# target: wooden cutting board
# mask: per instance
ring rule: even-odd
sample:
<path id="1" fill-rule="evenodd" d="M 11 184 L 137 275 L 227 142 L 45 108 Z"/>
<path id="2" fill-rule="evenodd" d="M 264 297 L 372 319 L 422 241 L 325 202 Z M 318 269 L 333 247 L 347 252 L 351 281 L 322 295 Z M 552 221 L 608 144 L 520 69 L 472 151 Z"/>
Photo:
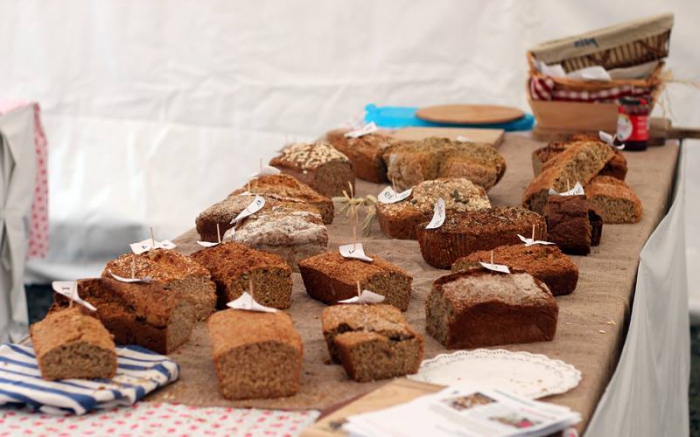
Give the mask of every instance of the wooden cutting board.
<path id="1" fill-rule="evenodd" d="M 524 112 L 516 108 L 496 105 L 471 105 L 460 104 L 456 105 L 442 105 L 420 108 L 416 113 L 416 117 L 428 121 L 440 123 L 459 124 L 482 124 L 505 123 L 519 119 L 525 116 Z"/>
<path id="2" fill-rule="evenodd" d="M 456 128 L 411 127 L 397 129 L 391 135 L 396 138 L 404 140 L 413 141 L 421 140 L 430 137 L 438 137 L 449 138 L 455 140 L 460 137 L 476 142 L 490 144 L 497 148 L 503 141 L 505 132 L 501 129 Z"/>

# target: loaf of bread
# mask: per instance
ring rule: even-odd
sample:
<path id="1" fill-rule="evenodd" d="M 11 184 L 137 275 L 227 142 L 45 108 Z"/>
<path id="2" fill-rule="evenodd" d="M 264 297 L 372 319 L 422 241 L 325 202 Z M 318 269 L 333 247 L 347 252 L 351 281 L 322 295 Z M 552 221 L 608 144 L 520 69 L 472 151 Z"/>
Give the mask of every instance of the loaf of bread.
<path id="1" fill-rule="evenodd" d="M 328 307 L 322 312 L 322 329 L 332 361 L 342 364 L 349 377 L 360 382 L 366 382 L 417 373 L 423 357 L 423 337 L 410 327 L 398 308 L 388 305 L 351 304 Z"/>
<path id="2" fill-rule="evenodd" d="M 337 252 L 327 252 L 305 259 L 298 264 L 307 293 L 313 298 L 329 305 L 334 305 L 340 300 L 351 298 L 357 295 L 357 282 L 362 290 L 368 290 L 381 295 L 385 297 L 385 303 L 392 305 L 403 311 L 407 310 L 410 301 L 412 278 L 402 269 L 372 254 L 367 254 L 374 262 L 367 262 L 356 259 L 345 258 Z"/>
<path id="3" fill-rule="evenodd" d="M 112 278 L 110 272 L 121 277 L 130 278 L 133 272 L 136 278 L 150 277 L 154 283 L 160 285 L 174 293 L 180 294 L 193 304 L 196 320 L 205 320 L 216 308 L 216 286 L 212 281 L 208 270 L 188 256 L 172 250 L 154 249 L 139 255 L 131 254 L 125 254 L 112 261 L 108 262 L 102 274 L 102 278 Z"/>
<path id="4" fill-rule="evenodd" d="M 255 292 L 254 296 L 257 302 L 265 306 L 281 309 L 290 307 L 292 287 L 291 268 L 280 256 L 271 253 L 257 250 L 245 245 L 233 242 L 225 242 L 217 246 L 201 250 L 193 254 L 192 258 L 208 269 L 217 288 L 218 304 L 218 309 L 224 309 L 227 303 L 240 297 L 244 291 L 249 291 L 251 279 Z"/>
<path id="5" fill-rule="evenodd" d="M 310 187 L 291 176 L 283 174 L 276 175 L 265 175 L 254 178 L 243 187 L 233 192 L 229 197 L 239 195 L 245 192 L 248 192 L 284 202 L 304 202 L 309 204 L 316 208 L 322 217 L 324 224 L 328 224 L 332 223 L 334 216 L 334 205 L 331 199 L 318 193 Z M 224 232 L 228 227 L 220 231 Z"/>
<path id="6" fill-rule="evenodd" d="M 445 208 L 448 213 L 455 212 L 474 211 L 491 207 L 490 202 L 484 189 L 463 178 L 442 178 L 434 180 L 424 181 L 414 187 L 410 197 L 403 201 L 392 204 L 378 203 L 376 208 L 379 225 L 383 232 L 391 238 L 404 239 L 416 239 L 416 226 L 432 216 L 435 204 L 441 197 L 445 203 Z"/>
<path id="7" fill-rule="evenodd" d="M 345 155 L 353 162 L 356 177 L 365 180 L 376 183 L 383 183 L 388 181 L 386 165 L 382 157 L 383 152 L 398 141 L 389 136 L 381 133 L 372 133 L 356 138 L 349 138 L 344 135 L 351 131 L 348 129 L 339 129 L 327 133 L 327 140 L 332 146 Z"/>
<path id="8" fill-rule="evenodd" d="M 435 281 L 426 303 L 426 331 L 447 348 L 473 348 L 553 340 L 556 331 L 558 314 L 558 305 L 547 286 L 529 274 L 511 268 L 511 274 L 495 273 L 479 266 L 472 269 L 443 276 Z"/>
<path id="9" fill-rule="evenodd" d="M 125 283 L 109 278 L 87 279 L 78 281 L 78 292 L 79 296 L 96 307 L 97 311 L 91 312 L 85 309 L 83 313 L 97 318 L 113 336 L 116 343 L 122 345 L 135 344 L 161 354 L 170 354 L 189 340 L 195 321 L 195 310 L 191 301 L 160 284 Z M 69 299 L 56 293 L 50 313 L 62 311 L 69 306 Z"/>
<path id="10" fill-rule="evenodd" d="M 269 210 L 261 211 L 241 221 L 235 228 L 235 232 L 231 229 L 224 234 L 224 240 L 241 243 L 257 249 L 276 254 L 281 257 L 296 271 L 298 262 L 311 256 L 324 252 L 328 243 L 328 233 L 320 215 L 312 212 L 295 210 L 280 206 L 276 206 Z"/>
<path id="11" fill-rule="evenodd" d="M 416 185 L 423 181 L 441 178 L 466 178 L 488 191 L 499 181 L 505 172 L 506 167 L 505 160 L 494 148 L 486 144 L 457 142 L 449 139 L 432 137 L 421 141 L 400 143 L 391 147 L 385 151 L 383 158 L 387 166 L 387 176 L 400 189 L 405 189 Z"/>
<path id="12" fill-rule="evenodd" d="M 46 380 L 111 378 L 115 375 L 117 368 L 117 357 L 115 345 L 110 334 L 97 319 L 84 314 L 78 307 L 72 307 L 50 313 L 41 321 L 30 326 L 30 334 L 38 365 L 42 378 Z"/>
<path id="13" fill-rule="evenodd" d="M 539 175 L 544 167 L 550 163 L 552 158 L 565 150 L 577 141 L 583 141 L 583 139 L 578 139 L 575 141 L 572 140 L 564 142 L 552 142 L 547 145 L 534 151 L 532 155 L 533 171 L 535 176 Z M 626 159 L 622 151 L 614 150 L 614 156 L 603 168 L 598 174 L 603 175 L 611 176 L 621 180 L 625 179 L 628 169 Z M 596 139 L 588 139 L 587 141 L 600 141 Z"/>
<path id="14" fill-rule="evenodd" d="M 584 187 L 596 176 L 615 155 L 611 147 L 604 143 L 597 141 L 581 141 L 573 144 L 550 160 L 541 173 L 533 179 L 523 195 L 523 206 L 536 212 L 542 214 L 547 201 L 548 191 L 550 187 L 559 192 L 564 192 L 568 187 L 572 187 L 579 181 Z"/>
<path id="15" fill-rule="evenodd" d="M 549 196 L 544 212 L 550 241 L 556 243 L 563 252 L 572 254 L 583 255 L 590 253 L 590 247 L 599 244 L 602 232 L 602 226 L 603 222 L 596 210 L 586 199 L 585 195 L 563 196 L 555 195 Z"/>
<path id="16" fill-rule="evenodd" d="M 283 312 L 267 313 L 229 309 L 218 312 L 211 316 L 208 322 L 208 329 L 213 352 L 213 358 L 219 382 L 221 394 L 227 399 L 276 398 L 294 395 L 299 388 L 302 366 L 303 348 L 301 338 L 293 325 L 291 317 Z"/>
<path id="17" fill-rule="evenodd" d="M 270 165 L 278 168 L 285 174 L 291 175 L 312 188 L 319 193 L 327 197 L 342 196 L 344 191 L 348 191 L 351 184 L 354 188 L 355 178 L 353 163 L 343 154 L 324 141 L 314 143 L 297 143 L 284 148 L 281 153 L 270 161 Z"/>
<path id="18" fill-rule="evenodd" d="M 449 269 L 456 260 L 477 251 L 494 249 L 498 246 L 521 243 L 518 234 L 530 236 L 534 225 L 536 240 L 547 240 L 547 230 L 544 218 L 534 212 L 518 207 L 497 207 L 473 212 L 448 213 L 442 226 L 436 229 L 426 229 L 429 220 L 424 221 L 416 227 L 417 236 L 423 258 L 431 266 L 442 269 Z"/>
<path id="19" fill-rule="evenodd" d="M 546 284 L 554 296 L 568 295 L 574 291 L 577 284 L 579 273 L 577 266 L 555 245 L 539 245 L 527 246 L 523 244 L 500 246 L 493 250 L 493 259 L 496 264 L 506 265 L 512 268 L 524 271 Z M 468 270 L 479 265 L 479 262 L 491 263 L 491 251 L 479 251 L 457 260 L 452 267 L 453 272 Z"/>
<path id="20" fill-rule="evenodd" d="M 629 186 L 623 181 L 610 176 L 598 176 L 591 181 L 585 188 L 586 197 L 591 202 L 595 209 L 601 216 L 604 223 L 618 224 L 621 223 L 636 223 L 641 220 L 643 211 L 642 204 L 640 200 Z"/>

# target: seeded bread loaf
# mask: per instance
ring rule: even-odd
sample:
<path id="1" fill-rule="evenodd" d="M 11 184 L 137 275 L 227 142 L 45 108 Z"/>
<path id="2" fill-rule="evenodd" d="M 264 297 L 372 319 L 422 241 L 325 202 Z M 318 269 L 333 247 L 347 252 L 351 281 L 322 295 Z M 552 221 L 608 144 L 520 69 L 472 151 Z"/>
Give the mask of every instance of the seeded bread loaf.
<path id="1" fill-rule="evenodd" d="M 586 199 L 584 195 L 572 196 L 556 196 L 549 196 L 544 212 L 550 241 L 556 243 L 563 252 L 572 254 L 583 255 L 590 253 L 590 247 L 599 244 L 602 232 L 602 221 L 596 210 Z"/>
<path id="2" fill-rule="evenodd" d="M 383 183 L 388 181 L 386 165 L 382 157 L 383 152 L 398 141 L 387 135 L 379 133 L 371 133 L 358 138 L 349 138 L 344 135 L 351 131 L 348 129 L 338 129 L 328 133 L 327 138 L 330 144 L 336 149 L 348 157 L 353 163 L 356 177 L 365 180 L 376 183 Z"/>
<path id="3" fill-rule="evenodd" d="M 497 273 L 479 267 L 444 276 L 435 281 L 426 303 L 426 331 L 448 349 L 489 347 L 508 344 L 547 341 L 553 340 L 556 330 L 558 314 L 558 305 L 547 286 L 532 276 L 522 271 L 512 270 L 512 274 Z"/>
<path id="4" fill-rule="evenodd" d="M 362 290 L 368 290 L 381 295 L 385 297 L 385 303 L 392 305 L 403 311 L 407 310 L 410 301 L 412 278 L 403 269 L 372 254 L 367 254 L 374 262 L 367 262 L 356 259 L 345 258 L 337 252 L 327 252 L 305 259 L 298 264 L 306 290 L 310 297 L 330 305 L 334 305 L 340 300 L 351 298 L 357 295 L 357 282 Z"/>
<path id="5" fill-rule="evenodd" d="M 517 234 L 529 236 L 535 226 L 535 236 L 537 240 L 547 240 L 547 230 L 544 218 L 534 212 L 518 207 L 497 207 L 491 209 L 469 212 L 447 214 L 445 221 L 442 226 L 436 229 L 425 229 L 429 221 L 424 221 L 416 227 L 417 236 L 423 258 L 431 266 L 443 269 L 449 269 L 456 260 L 477 251 L 484 250 L 490 250 L 502 245 L 520 244 Z"/>
<path id="6" fill-rule="evenodd" d="M 217 246 L 201 250 L 193 254 L 192 258 L 208 269 L 217 288 L 218 304 L 218 309 L 224 309 L 227 303 L 240 297 L 244 291 L 248 291 L 252 280 L 256 301 L 265 306 L 281 309 L 289 308 L 291 302 L 292 282 L 292 271 L 288 264 L 278 255 L 253 249 L 245 245 L 233 242 L 224 242 Z"/>
<path id="7" fill-rule="evenodd" d="M 78 307 L 64 309 L 49 314 L 41 321 L 32 325 L 29 330 L 38 365 L 42 378 L 46 380 L 111 378 L 115 375 L 117 368 L 117 357 L 115 345 L 110 334 L 98 320 L 84 314 Z"/>
<path id="8" fill-rule="evenodd" d="M 444 138 L 428 138 L 422 141 L 400 143 L 386 150 L 382 156 L 387 166 L 387 173 L 389 180 L 393 181 L 399 189 L 406 189 L 427 180 L 431 180 L 443 177 L 458 178 L 466 178 L 488 191 L 500 180 L 504 173 L 506 168 L 505 160 L 494 148 L 486 144 L 459 142 Z"/>
<path id="9" fill-rule="evenodd" d="M 245 244 L 256 249 L 276 254 L 281 257 L 296 271 L 299 261 L 325 251 L 328 243 L 328 233 L 320 215 L 306 211 L 293 210 L 286 207 L 278 206 L 269 210 L 261 211 L 243 220 L 233 229 L 228 230 L 224 235 L 224 240 Z"/>
<path id="10" fill-rule="evenodd" d="M 349 377 L 360 382 L 365 382 L 417 373 L 423 357 L 423 340 L 421 335 L 411 328 L 399 310 L 391 305 L 376 305 L 353 304 L 328 307 L 322 312 L 322 329 L 332 361 L 342 364 Z"/>
<path id="11" fill-rule="evenodd" d="M 633 191 L 625 182 L 610 176 L 598 176 L 591 181 L 585 188 L 586 197 L 592 204 L 601 217 L 604 223 L 636 223 L 640 221 L 642 216 L 643 210 L 642 205 L 640 200 Z"/>
<path id="12" fill-rule="evenodd" d="M 383 232 L 391 238 L 404 239 L 416 239 L 416 226 L 421 222 L 432 217 L 434 206 L 438 199 L 442 198 L 445 202 L 446 211 L 452 212 L 474 211 L 491 207 L 489 200 L 484 189 L 463 178 L 441 178 L 436 180 L 424 181 L 414 187 L 410 197 L 403 201 L 392 204 L 378 203 L 376 208 L 379 225 Z"/>
<path id="13" fill-rule="evenodd" d="M 303 349 L 301 338 L 293 325 L 291 317 L 284 312 L 266 313 L 228 309 L 212 315 L 207 323 L 213 352 L 213 357 L 222 396 L 227 399 L 276 398 L 294 395 L 298 391 L 301 376 Z"/>
<path id="14" fill-rule="evenodd" d="M 546 284 L 554 296 L 567 295 L 575 290 L 579 274 L 578 267 L 555 245 L 539 245 L 527 246 L 523 244 L 511 245 L 499 246 L 493 250 L 493 259 L 496 264 L 506 265 L 512 268 L 524 271 Z M 491 263 L 491 251 L 479 251 L 457 260 L 452 267 L 453 272 L 468 270 L 479 265 L 479 262 Z"/>
<path id="15" fill-rule="evenodd" d="M 534 151 L 532 155 L 533 171 L 535 176 L 539 175 L 544 167 L 548 165 L 554 157 L 568 148 L 576 142 L 571 140 L 566 142 L 552 142 L 545 146 Z M 614 155 L 610 161 L 603 167 L 599 174 L 611 176 L 621 180 L 625 179 L 628 169 L 626 159 L 622 151 L 614 150 Z M 590 139 L 586 141 L 592 141 Z"/>
<path id="16" fill-rule="evenodd" d="M 150 277 L 153 282 L 174 293 L 180 294 L 191 302 L 194 308 L 196 320 L 205 320 L 216 308 L 216 286 L 211 280 L 209 271 L 190 257 L 179 253 L 173 250 L 155 249 L 138 255 L 132 254 L 125 254 L 112 261 L 108 262 L 102 274 L 102 278 L 112 278 L 110 272 L 120 277 L 131 278 L 133 273 L 136 278 Z"/>
<path id="17" fill-rule="evenodd" d="M 158 284 L 130 283 L 123 283 L 110 278 L 88 279 L 78 281 L 78 292 L 79 296 L 96 307 L 97 311 L 83 310 L 85 314 L 96 317 L 113 336 L 116 343 L 122 345 L 135 344 L 161 354 L 169 354 L 189 340 L 195 321 L 195 310 L 191 302 L 184 297 Z M 70 305 L 69 299 L 56 293 L 50 313 L 62 311 Z"/>
<path id="18" fill-rule="evenodd" d="M 334 216 L 334 205 L 331 199 L 318 193 L 310 187 L 291 176 L 283 174 L 276 175 L 265 175 L 254 178 L 243 187 L 233 192 L 229 197 L 239 195 L 245 192 L 262 195 L 262 196 L 281 201 L 292 202 L 304 202 L 309 204 L 316 208 L 322 217 L 324 224 L 328 224 L 332 223 Z M 223 233 L 226 229 L 221 230 Z"/>
<path id="19" fill-rule="evenodd" d="M 342 196 L 344 191 L 348 191 L 350 183 L 354 188 L 355 178 L 353 163 L 347 157 L 325 142 L 315 143 L 297 143 L 284 148 L 281 153 L 270 161 L 270 165 L 278 168 L 285 174 L 291 175 L 323 195 L 329 197 Z"/>
<path id="20" fill-rule="evenodd" d="M 614 155 L 613 150 L 606 144 L 596 141 L 581 141 L 572 145 L 552 159 L 539 175 L 535 177 L 526 190 L 523 196 L 523 206 L 541 214 L 547 201 L 548 191 L 550 187 L 559 192 L 567 191 L 567 186 L 573 187 L 577 181 L 584 186 L 597 176 Z"/>

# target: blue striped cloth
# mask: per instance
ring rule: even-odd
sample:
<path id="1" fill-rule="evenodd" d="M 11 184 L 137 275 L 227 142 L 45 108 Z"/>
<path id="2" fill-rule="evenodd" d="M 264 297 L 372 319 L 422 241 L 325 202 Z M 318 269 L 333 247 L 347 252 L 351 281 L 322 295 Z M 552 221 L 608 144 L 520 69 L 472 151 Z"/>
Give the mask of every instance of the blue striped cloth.
<path id="1" fill-rule="evenodd" d="M 25 405 L 49 414 L 63 414 L 70 413 L 81 415 L 95 409 L 106 409 L 121 405 L 131 405 L 149 393 L 178 379 L 179 375 L 179 365 L 167 357 L 137 346 L 117 347 L 118 368 L 114 379 L 96 379 L 92 380 L 72 379 L 56 381 L 46 381 L 41 378 L 33 348 L 29 346 L 13 344 L 1 344 L 0 349 L 0 405 Z"/>

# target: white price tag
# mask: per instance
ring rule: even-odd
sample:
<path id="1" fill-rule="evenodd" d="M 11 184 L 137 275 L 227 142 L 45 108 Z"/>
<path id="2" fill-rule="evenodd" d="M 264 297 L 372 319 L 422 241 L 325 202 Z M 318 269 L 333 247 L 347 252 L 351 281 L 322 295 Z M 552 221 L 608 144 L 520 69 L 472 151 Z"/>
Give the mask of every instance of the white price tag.
<path id="1" fill-rule="evenodd" d="M 458 142 L 475 142 L 472 138 L 460 135 L 455 138 L 455 140 Z"/>
<path id="2" fill-rule="evenodd" d="M 555 190 L 551 188 L 549 190 L 549 195 L 569 196 L 578 195 L 585 195 L 585 192 L 580 182 L 577 182 L 572 189 L 560 193 Z"/>
<path id="3" fill-rule="evenodd" d="M 249 177 L 253 178 L 266 175 L 276 175 L 281 174 L 281 170 L 275 167 L 268 165 L 261 165 L 259 172 L 254 173 Z"/>
<path id="4" fill-rule="evenodd" d="M 444 222 L 446 217 L 445 208 L 445 203 L 443 199 L 439 198 L 435 205 L 434 210 L 434 214 L 432 219 L 425 229 L 434 229 L 438 228 L 442 226 Z"/>
<path id="5" fill-rule="evenodd" d="M 226 304 L 231 308 L 241 310 L 258 312 L 273 313 L 278 311 L 274 308 L 267 307 L 256 302 L 254 298 L 247 292 L 243 292 L 243 294 L 238 298 Z"/>
<path id="6" fill-rule="evenodd" d="M 397 203 L 408 198 L 412 192 L 412 187 L 399 193 L 396 192 L 391 186 L 387 186 L 377 197 L 377 198 L 380 203 L 389 204 Z"/>
<path id="7" fill-rule="evenodd" d="M 203 247 L 208 248 L 216 246 L 220 244 L 219 242 L 213 242 L 201 241 L 197 241 L 197 245 L 198 244 Z"/>
<path id="8" fill-rule="evenodd" d="M 165 249 L 169 250 L 177 247 L 175 244 L 168 240 L 159 241 L 155 241 L 155 245 L 153 240 L 149 238 L 150 239 L 143 240 L 139 242 L 130 244 L 131 250 L 137 255 L 148 251 L 152 249 Z"/>
<path id="9" fill-rule="evenodd" d="M 488 263 L 480 262 L 480 265 L 485 268 L 489 270 L 501 273 L 509 274 L 511 273 L 508 267 L 508 266 L 497 264 Z"/>
<path id="10" fill-rule="evenodd" d="M 358 243 L 354 244 L 350 244 L 339 246 L 339 253 L 345 258 L 350 258 L 357 259 L 369 262 L 373 262 L 373 259 L 367 256 L 364 251 L 362 243 Z"/>
<path id="11" fill-rule="evenodd" d="M 230 224 L 234 224 L 243 219 L 250 216 L 264 207 L 265 203 L 265 199 L 257 194 L 253 201 L 230 222 Z"/>
<path id="12" fill-rule="evenodd" d="M 527 247 L 535 245 L 552 245 L 556 243 L 539 240 L 536 240 L 532 238 L 527 238 L 519 234 L 517 234 L 519 238 L 525 245 Z"/>
<path id="13" fill-rule="evenodd" d="M 338 303 L 347 304 L 352 304 L 356 303 L 361 304 L 374 304 L 383 302 L 385 300 L 385 296 L 378 294 L 368 290 L 362 290 L 360 296 L 355 296 L 351 298 L 337 301 Z"/>
<path id="14" fill-rule="evenodd" d="M 360 129 L 343 134 L 347 138 L 359 138 L 365 135 L 375 132 L 379 130 L 378 126 L 374 122 L 370 122 L 372 123 L 367 124 Z"/>
<path id="15" fill-rule="evenodd" d="M 611 147 L 618 150 L 622 150 L 626 147 L 625 146 L 624 144 L 616 145 L 615 142 L 615 136 L 614 136 L 603 131 L 599 131 L 599 137 L 602 141 L 606 143 Z"/>
<path id="16" fill-rule="evenodd" d="M 55 281 L 51 283 L 54 291 L 84 306 L 92 311 L 96 311 L 96 309 L 93 305 L 86 301 L 81 298 L 78 293 L 78 288 L 77 281 Z"/>
<path id="17" fill-rule="evenodd" d="M 120 282 L 129 283 L 152 283 L 153 279 L 149 276 L 148 276 L 141 278 L 128 278 L 120 276 L 115 274 L 110 270 L 108 270 L 108 273 L 116 280 Z"/>

